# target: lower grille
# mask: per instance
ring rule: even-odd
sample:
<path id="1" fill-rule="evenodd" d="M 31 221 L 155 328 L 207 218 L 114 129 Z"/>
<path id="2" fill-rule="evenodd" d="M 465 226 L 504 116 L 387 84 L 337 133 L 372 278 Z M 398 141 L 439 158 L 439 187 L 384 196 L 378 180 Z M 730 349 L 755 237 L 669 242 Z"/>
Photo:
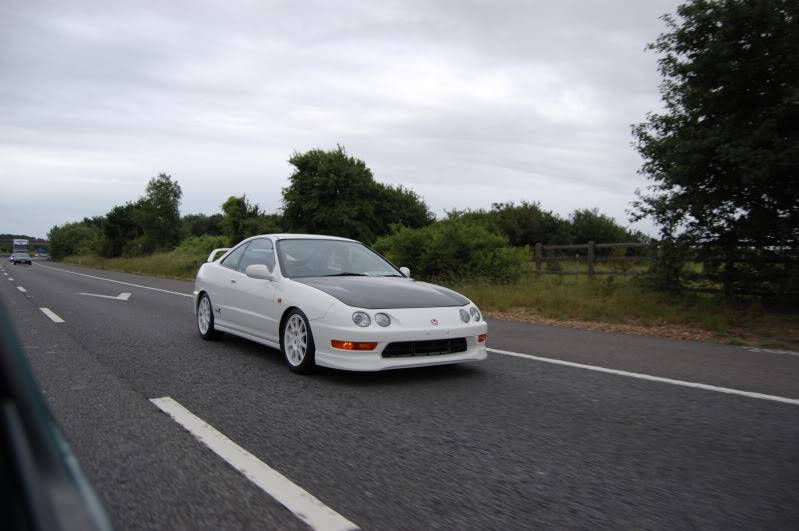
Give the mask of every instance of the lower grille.
<path id="1" fill-rule="evenodd" d="M 442 355 L 467 351 L 467 342 L 465 338 L 447 338 L 449 339 L 399 342 L 389 343 L 382 352 L 382 357 L 387 358 Z"/>

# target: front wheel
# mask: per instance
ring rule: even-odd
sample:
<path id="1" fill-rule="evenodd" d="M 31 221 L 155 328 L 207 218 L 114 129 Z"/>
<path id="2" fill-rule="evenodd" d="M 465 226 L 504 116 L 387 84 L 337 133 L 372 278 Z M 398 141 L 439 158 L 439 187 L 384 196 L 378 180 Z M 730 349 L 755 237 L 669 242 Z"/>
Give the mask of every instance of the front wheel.
<path id="1" fill-rule="evenodd" d="M 214 328 L 214 321 L 213 308 L 210 299 L 206 293 L 203 293 L 199 299 L 196 315 L 196 322 L 198 331 L 201 337 L 206 340 L 211 340 L 218 337 L 222 334 Z"/>
<path id="2" fill-rule="evenodd" d="M 302 373 L 312 372 L 316 368 L 315 361 L 315 346 L 310 326 L 306 317 L 300 309 L 294 309 L 289 314 L 285 322 L 281 335 L 281 350 L 290 369 L 295 372 Z"/>

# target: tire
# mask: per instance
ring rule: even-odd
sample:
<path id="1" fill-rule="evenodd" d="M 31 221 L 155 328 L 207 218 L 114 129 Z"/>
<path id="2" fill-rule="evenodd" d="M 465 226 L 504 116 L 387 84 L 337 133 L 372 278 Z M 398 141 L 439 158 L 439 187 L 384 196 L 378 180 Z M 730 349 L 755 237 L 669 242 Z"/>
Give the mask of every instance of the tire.
<path id="1" fill-rule="evenodd" d="M 214 321 L 213 306 L 207 294 L 203 293 L 198 302 L 195 321 L 199 335 L 205 340 L 211 340 L 216 339 L 221 336 L 221 332 L 217 331 L 214 327 Z"/>
<path id="2" fill-rule="evenodd" d="M 301 310 L 293 309 L 289 313 L 281 330 L 280 344 L 284 359 L 291 370 L 298 373 L 311 373 L 316 369 L 315 358 L 315 345 L 311 329 L 307 318 Z"/>

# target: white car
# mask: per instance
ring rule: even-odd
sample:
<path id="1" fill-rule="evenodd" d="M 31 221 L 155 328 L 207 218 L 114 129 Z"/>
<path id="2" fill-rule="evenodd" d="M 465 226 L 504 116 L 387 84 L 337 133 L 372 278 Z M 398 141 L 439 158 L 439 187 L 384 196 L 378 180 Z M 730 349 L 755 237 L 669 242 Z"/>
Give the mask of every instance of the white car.
<path id="1" fill-rule="evenodd" d="M 413 280 L 407 268 L 398 268 L 360 242 L 348 239 L 318 235 L 275 234 L 251 237 L 231 249 L 215 249 L 198 271 L 194 292 L 194 309 L 198 333 L 207 340 L 226 332 L 281 350 L 290 368 L 297 372 L 309 372 L 316 366 L 359 371 L 369 371 L 443 364 L 485 359 L 487 325 L 479 310 L 469 299 L 447 288 Z"/>

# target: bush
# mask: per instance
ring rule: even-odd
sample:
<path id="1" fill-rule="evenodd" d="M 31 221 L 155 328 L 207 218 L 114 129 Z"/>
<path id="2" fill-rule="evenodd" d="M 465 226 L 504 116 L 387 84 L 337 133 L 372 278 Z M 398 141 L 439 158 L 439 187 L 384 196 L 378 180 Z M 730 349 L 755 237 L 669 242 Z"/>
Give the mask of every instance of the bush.
<path id="1" fill-rule="evenodd" d="M 225 237 L 221 236 L 216 236 L 204 235 L 202 236 L 194 236 L 184 239 L 175 250 L 176 253 L 202 256 L 204 259 L 213 249 L 227 247 L 227 241 Z"/>
<path id="2" fill-rule="evenodd" d="M 480 278 L 504 282 L 516 280 L 529 269 L 530 257 L 529 247 L 511 247 L 506 237 L 491 231 L 481 224 L 462 220 L 444 220 L 420 229 L 396 227 L 392 234 L 378 239 L 373 247 L 398 265 L 405 265 L 411 268 L 415 276 L 425 278 L 455 279 L 460 278 Z"/>
<path id="3" fill-rule="evenodd" d="M 83 254 L 88 254 L 94 252 L 102 236 L 100 229 L 96 226 L 85 222 L 80 222 L 76 223 L 66 223 L 60 226 L 55 226 L 49 231 L 48 236 L 50 243 L 50 253 L 53 259 L 58 260 L 68 255 Z"/>

